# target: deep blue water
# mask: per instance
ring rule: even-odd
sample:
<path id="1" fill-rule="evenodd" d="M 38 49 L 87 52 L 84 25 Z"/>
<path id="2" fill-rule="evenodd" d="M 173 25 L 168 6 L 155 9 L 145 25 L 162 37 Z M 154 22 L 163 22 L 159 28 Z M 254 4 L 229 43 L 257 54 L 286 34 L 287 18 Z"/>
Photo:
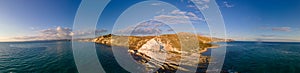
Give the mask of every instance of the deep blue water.
<path id="1" fill-rule="evenodd" d="M 0 43 L 0 73 L 14 72 L 19 73 L 29 72 L 42 73 L 76 73 L 77 71 L 73 55 L 70 41 L 49 41 L 47 42 L 31 42 L 9 43 Z M 225 60 L 223 69 L 227 70 L 231 70 L 246 73 L 300 73 L 300 43 L 267 43 L 245 42 L 228 42 L 227 45 L 227 52 Z M 109 46 L 102 45 L 98 43 L 96 46 L 100 63 L 101 63 L 105 71 L 109 73 L 125 72 L 127 71 L 120 67 L 113 57 L 113 53 Z M 209 56 L 209 52 L 204 54 Z"/>
<path id="2" fill-rule="evenodd" d="M 227 48 L 227 52 L 223 68 L 228 69 L 226 70 L 231 69 L 237 71 L 247 73 L 300 73 L 300 43 L 281 43 L 277 42 L 271 43 L 267 43 L 247 42 L 229 42 Z"/>
<path id="3" fill-rule="evenodd" d="M 50 41 L 48 42 L 32 42 L 12 43 L 0 43 L 0 73 L 77 73 L 75 63 L 73 59 L 72 51 L 71 47 L 71 43 L 67 41 Z"/>

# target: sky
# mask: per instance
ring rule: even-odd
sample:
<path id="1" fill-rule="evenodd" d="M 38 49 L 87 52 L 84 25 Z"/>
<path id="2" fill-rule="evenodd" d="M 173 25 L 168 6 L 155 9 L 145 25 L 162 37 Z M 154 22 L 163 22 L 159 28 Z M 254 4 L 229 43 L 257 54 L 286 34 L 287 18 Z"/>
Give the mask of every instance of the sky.
<path id="1" fill-rule="evenodd" d="M 190 0 L 162 0 L 159 2 L 156 0 L 152 1 L 134 0 L 112 0 L 103 11 L 99 18 L 97 25 L 96 35 L 101 35 L 111 33 L 128 33 L 135 28 L 133 34 L 149 35 L 154 34 L 173 33 L 175 29 L 177 32 L 195 32 L 206 36 L 210 36 L 209 26 L 208 25 L 205 18 L 200 11 Z M 300 40 L 300 18 L 300 0 L 216 0 L 224 20 L 226 29 L 227 38 L 228 38 L 240 41 L 265 41 L 288 42 L 299 42 Z M 13 41 L 49 40 L 58 39 L 68 39 L 75 35 L 81 35 L 94 34 L 91 32 L 72 32 L 73 23 L 78 7 L 80 6 L 81 0 L 0 0 L 0 42 Z M 212 8 L 206 5 L 214 0 L 192 0 L 202 5 L 201 9 Z M 165 22 L 159 22 L 158 20 L 161 20 Z"/>

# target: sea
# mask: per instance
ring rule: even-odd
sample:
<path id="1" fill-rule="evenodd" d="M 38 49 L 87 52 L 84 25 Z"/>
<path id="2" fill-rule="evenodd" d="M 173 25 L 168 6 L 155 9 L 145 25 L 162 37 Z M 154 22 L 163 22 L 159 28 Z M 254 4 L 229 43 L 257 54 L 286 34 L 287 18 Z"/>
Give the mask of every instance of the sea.
<path id="1" fill-rule="evenodd" d="M 74 58 L 72 46 L 72 41 L 37 41 L 35 42 L 4 42 L 0 43 L 0 73 L 78 73 L 78 71 Z M 225 60 L 223 65 L 223 69 L 227 72 L 255 73 L 300 73 L 300 43 L 288 42 L 253 42 L 237 41 L 235 42 L 228 42 L 227 45 L 222 45 L 226 47 L 226 53 Z M 127 73 L 127 71 L 120 66 L 114 57 L 114 55 L 110 46 L 99 44 L 95 44 L 97 56 L 105 72 L 110 73 Z M 208 51 L 202 54 L 210 56 L 211 52 L 210 48 Z M 94 44 L 90 42 L 83 42 L 85 43 Z"/>

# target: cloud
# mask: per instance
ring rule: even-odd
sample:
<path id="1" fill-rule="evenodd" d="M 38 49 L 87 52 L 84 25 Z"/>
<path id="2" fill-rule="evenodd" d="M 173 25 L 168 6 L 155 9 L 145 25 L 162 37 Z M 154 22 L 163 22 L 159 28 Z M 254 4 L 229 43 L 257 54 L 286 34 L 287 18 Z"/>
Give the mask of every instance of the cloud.
<path id="1" fill-rule="evenodd" d="M 259 35 L 262 37 L 277 37 L 277 35 Z"/>
<path id="2" fill-rule="evenodd" d="M 196 8 L 196 6 L 194 5 L 188 5 L 185 7 L 192 8 Z"/>
<path id="3" fill-rule="evenodd" d="M 167 25 L 161 22 L 153 20 L 148 20 L 150 21 L 147 21 L 137 24 L 134 26 L 130 26 L 124 29 L 121 29 L 114 33 L 114 34 L 129 35 L 156 35 L 161 34 L 164 30 L 165 32 L 165 28 Z"/>
<path id="4" fill-rule="evenodd" d="M 231 4 L 225 1 L 225 2 L 222 3 L 226 6 L 224 7 L 230 8 L 235 6 Z"/>
<path id="5" fill-rule="evenodd" d="M 300 41 L 297 37 L 293 37 L 281 35 L 267 34 L 262 34 L 264 35 L 259 35 L 259 36 L 255 38 L 254 37 L 255 41 L 259 41 L 272 42 L 293 42 Z"/>
<path id="6" fill-rule="evenodd" d="M 175 31 L 173 29 L 169 29 L 166 31 Z"/>
<path id="7" fill-rule="evenodd" d="M 208 3 L 211 1 L 209 0 L 189 0 L 195 3 L 193 4 L 195 5 L 187 5 L 187 7 L 193 8 L 197 9 L 197 7 L 198 5 L 200 10 L 204 10 L 209 8 Z M 196 4 L 197 6 L 195 6 Z"/>
<path id="8" fill-rule="evenodd" d="M 72 32 L 72 29 L 71 28 L 63 27 L 57 26 L 59 27 L 53 28 L 52 28 L 41 30 L 38 31 L 37 35 L 25 36 L 21 36 L 13 37 L 13 39 L 18 40 L 32 41 L 35 40 L 54 40 L 67 39 L 71 39 L 73 35 L 74 36 L 81 36 L 95 34 L 91 32 L 93 31 L 85 31 L 87 32 L 80 31 L 76 32 Z M 103 29 L 99 29 L 101 30 L 96 30 L 95 32 L 96 34 L 101 33 L 107 32 L 107 30 Z"/>
<path id="9" fill-rule="evenodd" d="M 105 33 L 109 31 L 106 29 L 98 29 L 94 32 L 97 34 Z"/>
<path id="10" fill-rule="evenodd" d="M 62 39 L 68 39 L 72 37 L 71 32 L 72 34 L 72 30 L 69 28 L 64 27 L 66 28 L 64 28 L 59 26 L 55 28 L 51 28 L 38 31 L 38 35 L 34 36 L 35 35 L 29 36 L 23 36 L 15 38 L 17 39 L 21 39 L 36 40 L 47 40 Z"/>
<path id="11" fill-rule="evenodd" d="M 205 19 L 204 18 L 200 18 L 195 14 L 191 12 L 187 12 L 187 14 L 186 15 L 190 18 L 188 19 L 195 20 L 205 21 Z"/>
<path id="12" fill-rule="evenodd" d="M 76 31 L 71 33 L 73 37 L 74 36 L 83 36 L 94 35 L 98 36 L 104 33 L 108 32 L 109 31 L 105 29 L 98 29 L 94 31 L 88 30 L 90 31 Z"/>
<path id="13" fill-rule="evenodd" d="M 187 12 L 182 11 L 178 10 L 174 10 L 170 13 L 176 15 L 183 15 L 187 13 Z"/>
<path id="14" fill-rule="evenodd" d="M 71 38 L 71 35 L 70 35 L 72 31 L 70 28 L 63 28 L 59 26 L 56 28 L 56 32 L 55 30 L 51 32 L 57 35 L 57 37 L 64 39 Z"/>
<path id="15" fill-rule="evenodd" d="M 200 21 L 198 20 L 202 21 L 205 21 L 204 18 L 200 18 L 195 14 L 191 12 L 187 12 L 178 10 L 174 10 L 172 11 L 168 14 L 162 14 L 154 17 L 155 20 L 161 20 L 165 22 L 167 24 L 190 24 L 190 21 L 187 19 L 190 19 L 192 21 Z"/>
<path id="16" fill-rule="evenodd" d="M 283 38 L 257 38 L 256 41 L 260 41 L 269 42 L 299 42 L 300 40 L 295 39 Z"/>
<path id="17" fill-rule="evenodd" d="M 193 2 L 196 4 L 197 4 L 201 5 L 206 4 L 210 2 L 210 0 L 190 0 Z"/>
<path id="18" fill-rule="evenodd" d="M 258 29 L 263 30 L 269 30 L 276 31 L 285 32 L 289 32 L 293 30 L 291 29 L 293 28 L 289 27 L 283 26 L 285 27 L 261 27 Z"/>
<path id="19" fill-rule="evenodd" d="M 137 35 L 141 34 L 144 35 L 157 34 L 161 34 L 162 30 L 157 28 L 137 28 L 133 31 L 132 32 L 133 35 Z"/>
<path id="20" fill-rule="evenodd" d="M 291 27 L 274 27 L 270 29 L 274 30 L 272 31 L 277 31 L 290 32 L 291 31 Z"/>
<path id="21" fill-rule="evenodd" d="M 204 10 L 209 8 L 210 7 L 206 4 L 198 8 L 201 10 Z"/>
<path id="22" fill-rule="evenodd" d="M 186 16 L 181 16 L 167 15 L 158 15 L 160 16 L 155 16 L 154 19 L 159 20 L 161 20 L 167 23 L 168 24 L 189 24 L 190 23 L 187 19 L 190 17 Z"/>
<path id="23" fill-rule="evenodd" d="M 164 3 L 153 3 L 150 5 L 157 6 L 162 5 Z"/>

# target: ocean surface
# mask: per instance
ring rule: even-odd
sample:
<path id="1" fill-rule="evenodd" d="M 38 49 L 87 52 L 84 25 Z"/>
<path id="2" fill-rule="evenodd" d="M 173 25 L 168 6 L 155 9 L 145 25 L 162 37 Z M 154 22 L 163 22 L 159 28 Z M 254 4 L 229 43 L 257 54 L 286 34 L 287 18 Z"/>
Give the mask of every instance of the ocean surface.
<path id="1" fill-rule="evenodd" d="M 255 42 L 229 42 L 227 46 L 227 51 L 223 69 L 230 70 L 234 70 L 239 72 L 248 73 L 300 73 L 300 43 L 285 43 L 275 42 L 271 43 Z"/>
<path id="2" fill-rule="evenodd" d="M 45 73 L 76 73 L 77 71 L 76 66 L 73 55 L 72 46 L 70 41 L 47 41 L 41 42 L 24 42 L 4 43 L 0 43 L 0 73 Z M 244 73 L 300 73 L 300 43 L 266 43 L 258 42 L 260 43 L 254 42 L 228 42 L 226 48 L 227 46 L 226 58 L 223 67 L 224 70 L 241 72 Z M 99 59 L 99 61 L 102 65 L 104 69 L 107 73 L 114 73 L 119 72 L 117 73 L 123 72 L 121 73 L 128 72 L 121 67 L 120 67 L 115 59 L 114 59 L 112 51 L 110 47 L 105 45 L 96 44 L 97 52 Z M 209 55 L 211 50 L 208 50 L 204 55 Z"/>

